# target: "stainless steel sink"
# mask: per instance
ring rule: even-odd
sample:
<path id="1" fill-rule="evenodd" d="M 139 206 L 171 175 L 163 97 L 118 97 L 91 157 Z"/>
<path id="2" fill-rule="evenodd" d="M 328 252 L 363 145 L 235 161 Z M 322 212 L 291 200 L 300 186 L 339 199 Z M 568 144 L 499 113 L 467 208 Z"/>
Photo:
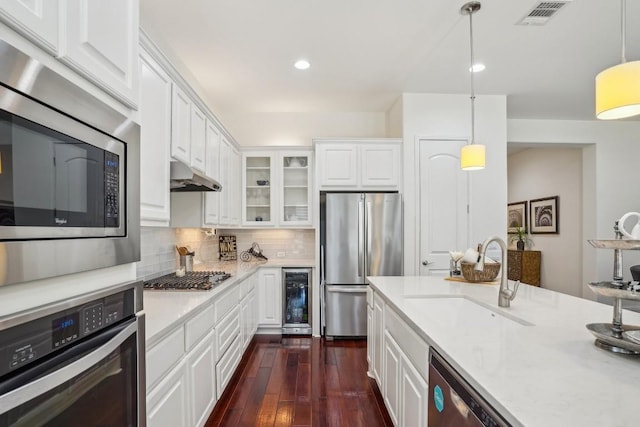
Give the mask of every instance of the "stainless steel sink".
<path id="1" fill-rule="evenodd" d="M 495 327 L 500 325 L 529 326 L 534 326 L 533 324 L 510 314 L 504 312 L 485 303 L 462 296 L 442 295 L 428 295 L 423 296 L 409 296 L 405 297 L 408 305 L 422 312 L 427 316 L 441 321 L 446 322 L 450 325 L 462 326 L 472 324 L 477 327 Z"/>

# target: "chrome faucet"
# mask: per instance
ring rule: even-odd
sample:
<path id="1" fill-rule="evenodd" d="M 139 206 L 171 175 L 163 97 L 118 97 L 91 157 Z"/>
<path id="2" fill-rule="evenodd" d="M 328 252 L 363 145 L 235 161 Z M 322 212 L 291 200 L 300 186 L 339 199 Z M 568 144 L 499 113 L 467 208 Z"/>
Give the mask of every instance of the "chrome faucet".
<path id="1" fill-rule="evenodd" d="M 495 242 L 500 246 L 502 263 L 501 266 L 501 277 L 499 294 L 498 305 L 501 307 L 510 307 L 510 302 L 515 298 L 520 282 L 519 280 L 515 282 L 513 290 L 509 289 L 506 271 L 507 267 L 507 247 L 505 242 L 499 236 L 493 236 L 488 238 L 483 242 L 479 251 L 479 255 L 475 267 L 475 271 L 483 271 L 485 262 L 485 253 L 490 243 Z"/>

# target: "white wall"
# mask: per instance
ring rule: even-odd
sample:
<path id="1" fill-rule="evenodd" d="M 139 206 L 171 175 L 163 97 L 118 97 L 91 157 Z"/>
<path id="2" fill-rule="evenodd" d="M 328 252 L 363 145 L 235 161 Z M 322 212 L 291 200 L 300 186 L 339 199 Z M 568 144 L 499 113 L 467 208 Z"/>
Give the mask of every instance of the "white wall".
<path id="1" fill-rule="evenodd" d="M 403 110 L 403 98 L 401 95 L 392 106 L 386 113 L 387 131 L 387 137 L 392 138 L 401 138 L 403 135 L 403 121 L 404 117 Z"/>
<path id="2" fill-rule="evenodd" d="M 386 137 L 386 114 L 381 112 L 318 112 L 309 113 L 291 112 L 240 112 L 238 113 L 224 113 L 223 118 L 225 125 L 240 145 L 245 146 L 312 146 L 312 138 L 337 137 Z"/>
<path id="3" fill-rule="evenodd" d="M 418 138 L 460 138 L 469 139 L 471 131 L 470 102 L 468 95 L 424 94 L 403 94 L 402 101 L 404 167 L 405 233 L 405 275 L 412 275 L 418 272 L 417 234 L 419 230 L 417 226 L 417 197 L 415 155 L 415 143 Z M 492 234 L 506 238 L 507 168 L 506 151 L 507 131 L 506 108 L 506 96 L 479 95 L 476 99 L 476 141 L 486 145 L 487 153 L 485 170 L 469 172 L 470 184 L 470 243 L 474 246 Z"/>
<path id="4" fill-rule="evenodd" d="M 613 254 L 610 250 L 596 250 L 587 243 L 586 239 L 610 239 L 614 237 L 613 230 L 614 221 L 629 211 L 640 211 L 640 188 L 637 184 L 640 154 L 640 121 L 566 121 L 513 119 L 508 121 L 509 142 L 529 143 L 574 144 L 594 144 L 593 150 L 585 150 L 583 154 L 583 181 L 585 190 L 583 218 L 585 222 L 583 234 L 583 297 L 590 298 L 595 297 L 585 284 L 590 281 L 601 280 L 612 280 Z M 627 250 L 624 254 L 624 267 L 625 279 L 630 280 L 628 267 L 640 263 L 640 252 Z"/>
<path id="5" fill-rule="evenodd" d="M 552 196 L 559 196 L 559 234 L 533 234 L 529 237 L 535 242 L 531 249 L 542 251 L 541 286 L 545 288 L 576 296 L 582 296 L 582 152 L 582 148 L 529 148 L 508 157 L 508 203 L 517 202 Z"/>

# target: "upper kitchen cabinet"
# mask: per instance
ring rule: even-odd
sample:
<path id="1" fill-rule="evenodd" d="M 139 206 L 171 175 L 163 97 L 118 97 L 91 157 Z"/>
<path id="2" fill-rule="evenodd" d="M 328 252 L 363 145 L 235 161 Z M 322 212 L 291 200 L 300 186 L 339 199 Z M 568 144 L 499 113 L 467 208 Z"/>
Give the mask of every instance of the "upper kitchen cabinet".
<path id="1" fill-rule="evenodd" d="M 0 19 L 91 81 L 128 107 L 137 109 L 139 101 L 138 45 L 139 39 L 139 0 L 120 0 L 102 1 L 80 0 L 3 0 L 0 5 Z"/>
<path id="2" fill-rule="evenodd" d="M 176 84 L 174 84 L 172 98 L 172 117 L 171 156 L 177 160 L 181 161 L 187 165 L 191 165 L 191 101 L 187 94 Z"/>
<path id="3" fill-rule="evenodd" d="M 275 224 L 276 214 L 274 199 L 275 192 L 273 190 L 275 182 L 274 178 L 275 166 L 275 156 L 265 152 L 244 152 L 242 156 L 242 161 L 244 196 L 242 203 L 242 224 L 263 225 L 267 226 Z"/>
<path id="4" fill-rule="evenodd" d="M 312 183 L 312 151 L 291 151 L 289 152 L 280 152 L 278 157 L 280 169 L 280 201 L 279 224 L 285 226 L 289 225 L 294 226 L 307 225 L 311 225 L 311 198 L 313 186 Z"/>
<path id="5" fill-rule="evenodd" d="M 207 120 L 204 113 L 196 106 L 192 104 L 191 109 L 191 136 L 190 159 L 190 163 L 193 168 L 198 170 L 204 174 L 206 174 L 206 159 L 205 155 L 207 124 Z"/>
<path id="6" fill-rule="evenodd" d="M 57 54 L 59 44 L 58 40 L 59 26 L 59 4 L 58 0 L 33 0 L 29 1 L 19 0 L 4 0 L 0 5 L 0 18 L 9 25 L 48 51 L 53 54 Z"/>
<path id="7" fill-rule="evenodd" d="M 139 0 L 117 0 L 103 1 L 81 0 L 67 0 L 62 18 L 59 55 L 61 60 L 82 73 L 126 105 L 135 109 L 138 105 L 139 84 L 138 73 L 139 13 Z"/>
<path id="8" fill-rule="evenodd" d="M 364 191 L 396 191 L 400 190 L 401 148 L 401 139 L 377 139 L 373 140 L 314 140 L 316 155 L 316 162 L 319 191 L 343 191 L 347 190 Z"/>
<path id="9" fill-rule="evenodd" d="M 168 226 L 170 219 L 170 180 L 169 162 L 171 142 L 171 107 L 172 85 L 171 79 L 150 55 L 141 50 L 140 59 L 141 91 L 140 96 L 140 119 L 141 131 L 140 154 L 143 160 L 140 165 L 141 185 L 140 197 L 141 207 L 141 224 L 149 226 L 157 225 Z"/>
<path id="10" fill-rule="evenodd" d="M 207 194 L 205 205 L 205 218 L 209 219 L 206 226 L 212 226 L 216 208 L 218 208 L 219 216 L 219 225 L 236 226 L 240 224 L 240 178 L 241 156 L 239 152 L 234 146 L 226 137 L 222 136 L 220 140 L 220 182 L 222 186 L 222 191 L 218 194 Z"/>

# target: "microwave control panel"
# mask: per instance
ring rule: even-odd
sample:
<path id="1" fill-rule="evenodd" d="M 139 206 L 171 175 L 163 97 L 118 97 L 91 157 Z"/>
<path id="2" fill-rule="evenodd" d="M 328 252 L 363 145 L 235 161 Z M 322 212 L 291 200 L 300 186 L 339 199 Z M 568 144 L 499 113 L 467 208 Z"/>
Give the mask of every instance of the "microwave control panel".
<path id="1" fill-rule="evenodd" d="M 105 170 L 104 174 L 105 184 L 105 227 L 119 227 L 119 217 L 120 205 L 119 207 L 120 193 L 119 189 L 120 183 L 119 175 L 120 165 L 119 156 L 111 152 L 105 151 Z"/>

